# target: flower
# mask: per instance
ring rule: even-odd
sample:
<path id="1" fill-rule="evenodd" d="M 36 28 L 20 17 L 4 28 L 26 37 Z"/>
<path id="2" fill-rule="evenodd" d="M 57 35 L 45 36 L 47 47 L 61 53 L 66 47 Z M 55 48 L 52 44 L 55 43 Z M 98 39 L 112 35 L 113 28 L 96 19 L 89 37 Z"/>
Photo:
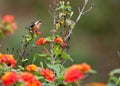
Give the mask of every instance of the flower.
<path id="1" fill-rule="evenodd" d="M 5 23 L 6 22 L 10 22 L 10 23 L 14 22 L 14 16 L 10 15 L 6 15 L 2 17 L 3 22 Z"/>
<path id="2" fill-rule="evenodd" d="M 82 63 L 81 65 L 81 69 L 80 69 L 83 73 L 87 73 L 91 70 L 91 66 L 85 63 Z"/>
<path id="3" fill-rule="evenodd" d="M 16 63 L 16 61 L 12 55 L 8 54 L 0 54 L 0 62 L 3 63 L 7 64 L 8 66 L 15 67 Z"/>
<path id="4" fill-rule="evenodd" d="M 21 74 L 21 78 L 24 82 L 28 82 L 32 83 L 35 79 L 34 75 L 28 72 L 24 72 Z"/>
<path id="5" fill-rule="evenodd" d="M 39 39 L 36 43 L 37 46 L 45 44 L 49 43 L 47 42 L 49 41 L 45 40 L 46 39 L 42 37 L 42 38 Z"/>
<path id="6" fill-rule="evenodd" d="M 84 77 L 83 73 L 77 68 L 72 67 L 74 68 L 71 67 L 69 68 L 65 71 L 64 80 L 66 83 L 70 83 L 75 82 L 80 79 L 83 79 Z"/>
<path id="7" fill-rule="evenodd" d="M 37 80 L 34 75 L 28 72 L 23 72 L 21 75 L 21 79 L 24 81 L 26 86 L 42 86 L 40 81 Z"/>
<path id="8" fill-rule="evenodd" d="M 41 82 L 37 80 L 35 80 L 35 81 L 31 83 L 29 82 L 25 85 L 27 86 L 42 86 Z"/>
<path id="9" fill-rule="evenodd" d="M 43 69 L 41 74 L 44 76 L 45 76 L 45 77 L 48 81 L 52 81 L 53 82 L 55 77 L 55 73 L 54 75 L 53 71 L 49 70 L 51 69 L 45 68 L 47 69 Z"/>
<path id="10" fill-rule="evenodd" d="M 54 39 L 54 42 L 60 44 L 64 43 L 63 42 L 63 39 L 60 37 L 58 37 Z"/>
<path id="11" fill-rule="evenodd" d="M 89 83 L 85 86 L 108 86 L 104 83 L 100 82 L 91 82 L 93 83 Z"/>
<path id="12" fill-rule="evenodd" d="M 37 70 L 37 66 L 33 64 L 29 65 L 26 67 L 26 70 L 31 72 L 32 71 L 36 71 Z"/>
<path id="13" fill-rule="evenodd" d="M 19 80 L 19 75 L 18 77 L 17 73 L 13 72 L 6 72 L 2 77 L 2 81 L 4 85 L 5 86 L 11 86 L 9 85 L 13 84 Z"/>
<path id="14" fill-rule="evenodd" d="M 4 34 L 13 34 L 13 33 L 17 28 L 16 22 L 14 20 L 14 16 L 10 15 L 6 15 L 2 17 L 3 26 L 6 27 L 4 29 L 5 31 L 3 32 L 7 32 Z"/>
<path id="15" fill-rule="evenodd" d="M 69 45 L 65 42 L 62 42 L 62 46 L 63 48 Z"/>
<path id="16" fill-rule="evenodd" d="M 87 73 L 91 70 L 91 66 L 85 63 L 81 63 L 83 64 L 75 64 L 70 67 L 71 69 L 74 68 L 78 68 L 81 72 L 86 73 Z"/>

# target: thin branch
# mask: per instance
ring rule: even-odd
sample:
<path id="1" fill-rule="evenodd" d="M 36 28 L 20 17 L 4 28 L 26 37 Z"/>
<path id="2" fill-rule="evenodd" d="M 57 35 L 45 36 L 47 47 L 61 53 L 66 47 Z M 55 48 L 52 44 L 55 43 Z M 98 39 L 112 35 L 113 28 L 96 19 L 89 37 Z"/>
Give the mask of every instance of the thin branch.
<path id="1" fill-rule="evenodd" d="M 71 29 L 68 34 L 65 38 L 65 41 L 69 38 L 72 33 L 73 29 Z"/>
<path id="2" fill-rule="evenodd" d="M 79 7 L 78 9 L 79 11 L 79 14 L 75 22 L 78 22 L 80 20 L 81 16 L 83 13 L 86 6 L 88 2 L 88 1 L 85 0 L 85 2 L 83 6 L 81 12 Z"/>
<path id="3" fill-rule="evenodd" d="M 87 10 L 82 13 L 83 15 L 88 12 L 91 11 L 94 5 L 94 2 L 91 7 Z"/>

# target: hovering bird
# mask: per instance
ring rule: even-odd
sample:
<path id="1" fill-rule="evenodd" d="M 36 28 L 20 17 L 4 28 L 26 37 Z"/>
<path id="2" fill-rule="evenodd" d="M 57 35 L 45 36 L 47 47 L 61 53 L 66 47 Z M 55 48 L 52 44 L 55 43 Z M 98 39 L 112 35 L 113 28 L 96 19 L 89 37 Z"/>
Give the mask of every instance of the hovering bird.
<path id="1" fill-rule="evenodd" d="M 42 22 L 43 21 L 38 20 L 37 21 L 33 23 L 28 27 L 25 29 L 28 29 L 30 34 L 31 34 L 32 37 L 34 37 L 34 35 L 38 35 L 41 34 L 40 30 L 39 30 L 41 26 Z"/>

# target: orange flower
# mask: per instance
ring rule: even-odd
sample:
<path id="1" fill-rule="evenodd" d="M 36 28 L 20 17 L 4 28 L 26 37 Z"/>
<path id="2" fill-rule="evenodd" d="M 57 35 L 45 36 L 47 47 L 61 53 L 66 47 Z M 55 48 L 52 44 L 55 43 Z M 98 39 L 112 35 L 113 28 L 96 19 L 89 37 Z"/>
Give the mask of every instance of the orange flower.
<path id="1" fill-rule="evenodd" d="M 2 19 L 3 24 L 5 28 L 6 33 L 8 34 L 12 34 L 14 31 L 15 30 L 17 29 L 17 26 L 14 20 L 14 16 L 10 15 L 5 15 L 7 16 L 3 16 Z M 9 25 L 9 29 L 7 28 Z"/>
<path id="2" fill-rule="evenodd" d="M 49 81 L 52 81 L 53 83 L 55 76 L 55 74 L 53 73 L 54 72 L 47 68 L 42 70 L 42 75 L 46 77 L 45 78 Z"/>
<path id="3" fill-rule="evenodd" d="M 85 86 L 108 86 L 104 83 L 98 82 L 91 82 L 93 83 L 89 83 Z"/>
<path id="4" fill-rule="evenodd" d="M 63 39 L 60 37 L 58 37 L 54 39 L 54 42 L 57 43 L 62 44 L 63 43 Z"/>
<path id="5" fill-rule="evenodd" d="M 76 68 L 78 68 L 81 72 L 86 73 L 87 73 L 91 70 L 91 66 L 85 63 L 81 63 L 83 64 L 75 64 L 70 67 L 71 69 Z"/>
<path id="6" fill-rule="evenodd" d="M 66 83 L 70 83 L 75 82 L 80 79 L 83 79 L 84 77 L 83 73 L 77 68 L 72 67 L 74 68 L 71 67 L 69 68 L 65 71 L 64 80 Z"/>
<path id="7" fill-rule="evenodd" d="M 26 86 L 42 86 L 41 82 L 37 80 L 35 80 L 35 81 L 31 83 L 29 81 Z"/>
<path id="8" fill-rule="evenodd" d="M 45 40 L 45 38 L 40 38 L 36 43 L 36 45 L 40 46 L 39 45 L 47 44 L 48 42 L 49 41 Z"/>
<path id="9" fill-rule="evenodd" d="M 32 71 L 37 71 L 37 69 L 38 69 L 36 65 L 32 64 L 30 66 L 29 64 L 26 68 L 26 70 L 31 72 Z"/>
<path id="10" fill-rule="evenodd" d="M 16 61 L 12 55 L 8 54 L 0 54 L 0 62 L 3 63 L 7 64 L 9 66 L 15 67 L 16 63 Z"/>
<path id="11" fill-rule="evenodd" d="M 85 63 L 82 63 L 81 65 L 81 69 L 80 69 L 83 73 L 87 73 L 91 70 L 91 66 Z"/>
<path id="12" fill-rule="evenodd" d="M 13 84 L 19 80 L 19 76 L 14 72 L 6 72 L 5 75 L 2 76 L 2 81 L 4 85 L 5 86 L 11 86 L 9 85 Z"/>

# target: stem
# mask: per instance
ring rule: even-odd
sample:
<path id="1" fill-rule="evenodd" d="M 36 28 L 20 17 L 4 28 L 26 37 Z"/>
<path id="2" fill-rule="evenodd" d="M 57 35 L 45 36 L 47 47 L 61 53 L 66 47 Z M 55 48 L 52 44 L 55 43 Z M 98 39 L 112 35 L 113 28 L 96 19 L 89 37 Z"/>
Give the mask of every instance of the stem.
<path id="1" fill-rule="evenodd" d="M 64 16 L 64 31 L 63 29 L 64 33 L 63 37 L 64 41 L 65 41 L 66 36 L 67 32 L 66 22 L 66 18 L 67 16 L 68 15 Z"/>
<path id="2" fill-rule="evenodd" d="M 30 42 L 26 42 L 22 44 L 22 47 L 20 51 L 19 52 L 19 56 L 17 60 L 17 63 L 21 58 L 21 62 L 23 57 L 25 59 L 26 50 L 32 40 L 28 41 Z M 24 66 L 25 62 L 24 61 L 22 65 Z"/>
<path id="3" fill-rule="evenodd" d="M 80 84 L 78 80 L 76 83 L 77 86 L 80 86 Z"/>
<path id="4" fill-rule="evenodd" d="M 50 63 L 54 65 L 54 51 L 53 52 L 54 45 L 54 32 L 52 32 L 52 42 L 50 46 L 51 46 L 51 51 L 50 49 L 51 53 L 51 57 L 53 60 L 53 61 Z"/>
<path id="5" fill-rule="evenodd" d="M 53 0 L 53 9 L 52 7 L 53 15 L 53 29 L 51 30 L 52 34 L 52 42 L 50 46 L 51 50 L 50 48 L 51 56 L 51 58 L 54 60 L 50 63 L 54 65 L 54 61 L 55 57 L 54 59 L 54 53 L 53 49 L 54 45 L 54 41 L 56 29 L 56 9 L 57 5 L 56 7 L 57 3 L 57 0 Z"/>
<path id="6" fill-rule="evenodd" d="M 46 47 L 44 46 L 45 51 L 52 57 L 51 53 L 50 53 Z"/>

